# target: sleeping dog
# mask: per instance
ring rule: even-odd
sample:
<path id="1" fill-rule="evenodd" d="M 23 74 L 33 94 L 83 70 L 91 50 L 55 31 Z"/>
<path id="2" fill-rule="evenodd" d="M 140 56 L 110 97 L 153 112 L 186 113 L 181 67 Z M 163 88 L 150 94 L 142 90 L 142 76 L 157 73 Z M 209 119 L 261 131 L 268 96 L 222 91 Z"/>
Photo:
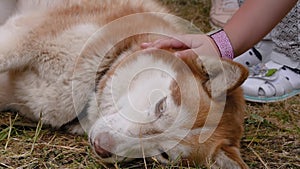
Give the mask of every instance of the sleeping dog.
<path id="1" fill-rule="evenodd" d="M 125 161 L 136 158 L 145 157 L 154 157 L 164 164 L 180 159 L 190 164 L 202 164 L 215 168 L 247 168 L 239 153 L 239 142 L 243 132 L 243 112 L 245 104 L 239 87 L 248 75 L 246 69 L 240 65 L 231 61 L 202 56 L 180 59 L 175 57 L 171 49 L 150 49 L 144 50 L 139 47 L 142 42 L 154 40 L 177 33 L 184 33 L 185 29 L 175 16 L 169 15 L 169 11 L 153 0 L 63 0 L 18 0 L 17 5 L 17 11 L 0 29 L 0 106 L 2 110 L 11 109 L 19 111 L 22 115 L 35 121 L 42 120 L 42 122 L 55 128 L 67 128 L 70 132 L 79 134 L 88 133 L 91 145 L 95 153 L 105 162 Z"/>

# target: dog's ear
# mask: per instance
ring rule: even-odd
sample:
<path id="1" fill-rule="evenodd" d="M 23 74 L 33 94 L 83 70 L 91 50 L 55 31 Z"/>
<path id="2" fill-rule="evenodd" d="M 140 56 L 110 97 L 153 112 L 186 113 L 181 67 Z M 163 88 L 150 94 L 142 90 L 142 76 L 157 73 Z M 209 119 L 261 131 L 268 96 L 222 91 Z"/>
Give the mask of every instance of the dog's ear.
<path id="1" fill-rule="evenodd" d="M 216 99 L 225 94 L 231 92 L 242 84 L 248 76 L 248 72 L 246 68 L 240 64 L 229 60 L 216 58 L 217 57 L 206 57 L 202 56 L 197 58 L 189 59 L 185 59 L 185 62 L 189 65 L 193 72 L 197 74 L 200 78 L 202 82 L 203 87 L 211 97 Z"/>

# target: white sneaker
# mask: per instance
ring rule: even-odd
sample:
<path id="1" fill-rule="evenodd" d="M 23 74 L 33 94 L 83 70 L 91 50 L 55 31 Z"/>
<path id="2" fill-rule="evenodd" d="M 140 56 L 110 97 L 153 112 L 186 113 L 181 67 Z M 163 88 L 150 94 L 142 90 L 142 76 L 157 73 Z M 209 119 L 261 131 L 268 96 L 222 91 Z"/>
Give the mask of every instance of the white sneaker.
<path id="1" fill-rule="evenodd" d="M 260 67 L 261 71 L 257 74 L 250 75 L 242 85 L 244 93 L 245 100 L 255 102 L 265 103 L 268 102 L 275 102 L 285 100 L 296 95 L 300 94 L 300 70 L 291 68 L 285 65 L 280 64 L 276 63 L 271 60 L 264 65 Z"/>
<path id="2" fill-rule="evenodd" d="M 270 55 L 273 51 L 274 47 L 274 42 L 266 37 L 256 45 L 255 46 L 234 59 L 234 61 L 239 63 L 243 65 L 247 68 L 249 69 L 254 66 L 261 63 L 266 63 L 271 60 Z"/>
<path id="3" fill-rule="evenodd" d="M 271 58 L 269 59 L 277 63 L 282 63 L 280 64 L 286 65 L 292 68 L 296 69 L 300 69 L 300 62 L 292 60 L 291 58 L 286 56 L 285 54 L 277 52 L 278 51 L 273 50 L 270 55 L 269 57 Z"/>
<path id="4" fill-rule="evenodd" d="M 223 27 L 232 16 L 239 8 L 239 5 L 238 0 L 212 0 L 212 6 L 210 12 L 210 20 L 213 27 Z"/>

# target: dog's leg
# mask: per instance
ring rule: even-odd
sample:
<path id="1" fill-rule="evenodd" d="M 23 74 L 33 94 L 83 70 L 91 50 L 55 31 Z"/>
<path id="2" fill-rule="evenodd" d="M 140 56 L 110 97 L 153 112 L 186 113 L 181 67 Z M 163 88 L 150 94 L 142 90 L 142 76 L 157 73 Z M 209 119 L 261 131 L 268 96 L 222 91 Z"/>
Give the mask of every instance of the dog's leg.
<path id="1" fill-rule="evenodd" d="M 27 21 L 30 20 L 30 17 L 19 15 L 15 15 L 7 21 L 4 25 L 0 27 L 0 72 L 4 72 L 13 69 L 24 66 L 25 65 L 30 61 L 30 57 L 23 55 L 22 45 L 26 40 L 31 29 L 32 29 L 32 25 L 31 20 L 28 24 Z"/>
<path id="2" fill-rule="evenodd" d="M 214 161 L 216 161 L 212 164 L 211 168 L 215 168 L 230 169 L 248 169 L 248 166 L 245 164 L 240 155 L 239 149 L 236 147 L 228 146 L 224 146 L 219 150 L 215 156 Z"/>
<path id="3" fill-rule="evenodd" d="M 0 111 L 1 111 L 12 108 L 11 106 L 10 108 L 10 104 L 14 102 L 13 92 L 12 85 L 10 83 L 8 72 L 4 72 L 6 73 L 0 73 Z"/>

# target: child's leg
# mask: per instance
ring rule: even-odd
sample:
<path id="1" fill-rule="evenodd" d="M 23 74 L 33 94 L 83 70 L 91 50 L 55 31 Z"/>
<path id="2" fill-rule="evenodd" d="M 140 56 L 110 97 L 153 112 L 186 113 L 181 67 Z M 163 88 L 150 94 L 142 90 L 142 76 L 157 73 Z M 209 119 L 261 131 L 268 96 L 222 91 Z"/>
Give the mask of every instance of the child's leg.
<path id="1" fill-rule="evenodd" d="M 278 54 L 276 54 L 273 57 L 271 53 L 271 59 L 276 62 L 294 68 L 300 69 L 300 42 L 299 38 L 300 24 L 300 14 L 299 16 L 300 8 L 300 2 L 298 1 L 296 5 L 280 23 L 272 30 L 271 34 L 272 40 L 275 44 L 274 48 L 275 47 L 273 52 Z M 281 57 L 279 55 L 280 53 Z"/>

